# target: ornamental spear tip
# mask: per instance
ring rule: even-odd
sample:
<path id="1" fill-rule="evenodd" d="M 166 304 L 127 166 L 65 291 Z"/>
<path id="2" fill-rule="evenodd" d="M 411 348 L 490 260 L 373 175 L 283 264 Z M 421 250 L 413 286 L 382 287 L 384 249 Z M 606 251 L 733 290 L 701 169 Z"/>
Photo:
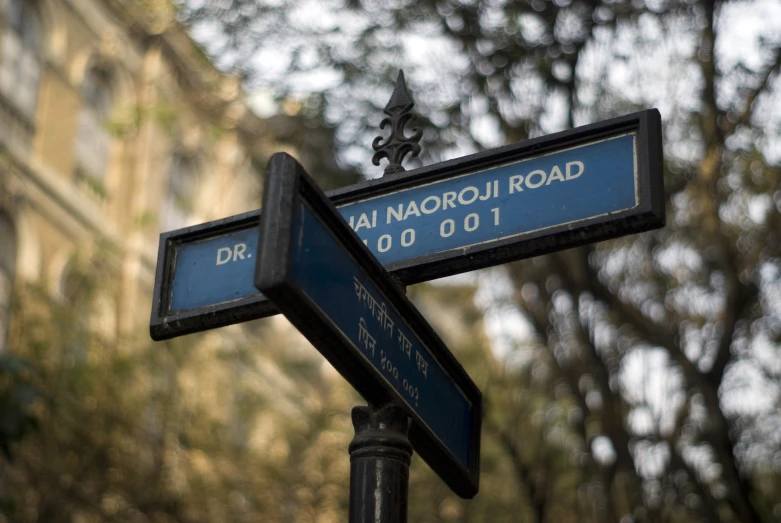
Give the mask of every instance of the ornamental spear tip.
<path id="1" fill-rule="evenodd" d="M 395 87 L 390 99 L 384 110 L 386 114 L 391 115 L 396 111 L 402 110 L 415 106 L 406 84 L 404 75 L 402 70 L 399 70 L 395 84 Z"/>
<path id="2" fill-rule="evenodd" d="M 372 148 L 376 151 L 372 159 L 374 165 L 379 166 L 381 158 L 387 158 L 389 163 L 384 172 L 384 175 L 406 171 L 401 164 L 405 156 L 411 152 L 414 158 L 420 153 L 421 147 L 418 143 L 422 136 L 422 128 L 412 127 L 413 136 L 405 137 L 404 130 L 407 123 L 414 123 L 418 116 L 412 111 L 414 103 L 408 91 L 403 73 L 400 69 L 395 87 L 390 99 L 384 110 L 388 116 L 381 121 L 379 129 L 384 129 L 387 125 L 391 125 L 391 133 L 383 143 L 383 136 L 377 136 L 372 143 Z"/>

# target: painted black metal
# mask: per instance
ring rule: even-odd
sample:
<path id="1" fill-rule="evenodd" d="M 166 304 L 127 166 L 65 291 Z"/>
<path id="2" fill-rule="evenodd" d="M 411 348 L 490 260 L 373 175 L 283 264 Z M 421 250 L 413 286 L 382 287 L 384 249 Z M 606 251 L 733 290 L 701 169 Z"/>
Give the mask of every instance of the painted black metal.
<path id="1" fill-rule="evenodd" d="M 380 130 L 389 125 L 391 133 L 383 143 L 383 136 L 376 137 L 371 146 L 376 152 L 372 159 L 374 165 L 379 166 L 381 158 L 387 158 L 389 162 L 384 171 L 385 176 L 406 171 L 402 166 L 403 159 L 407 154 L 412 153 L 412 157 L 417 157 L 421 150 L 419 143 L 423 133 L 422 129 L 416 127 L 412 128 L 413 135 L 409 137 L 405 136 L 405 127 L 409 124 L 414 124 L 417 117 L 413 110 L 414 102 L 408 91 L 403 73 L 400 69 L 398 74 L 394 90 L 383 112 L 388 116 L 380 122 Z"/>
<path id="2" fill-rule="evenodd" d="M 378 409 L 362 406 L 354 407 L 352 411 L 352 420 L 356 435 L 348 447 L 351 461 L 350 480 L 349 523 L 407 523 L 409 470 L 412 453 L 412 446 L 408 440 L 409 420 L 404 409 L 396 404 L 390 404 Z"/>
<path id="3" fill-rule="evenodd" d="M 389 175 L 330 192 L 331 201 L 337 206 L 408 188 L 458 176 L 631 131 L 637 132 L 639 196 L 640 205 L 633 209 L 580 221 L 574 226 L 566 224 L 506 239 L 402 261 L 385 267 L 401 283 L 407 285 L 562 250 L 573 247 L 663 227 L 665 222 L 662 165 L 661 118 L 656 108 L 502 147 L 406 172 Z M 167 314 L 174 261 L 173 256 L 177 242 L 193 241 L 243 227 L 249 228 L 257 226 L 260 210 L 161 235 L 150 331 L 153 339 L 159 340 L 266 316 L 276 313 L 266 300 L 258 296 L 210 307 L 174 314 Z"/>
<path id="4" fill-rule="evenodd" d="M 434 330 L 406 296 L 404 291 L 385 270 L 345 221 L 328 198 L 316 185 L 297 162 L 286 153 L 277 153 L 271 158 L 267 167 L 263 206 L 268 212 L 261 219 L 255 279 L 255 286 L 268 296 L 298 330 L 317 348 L 343 377 L 372 405 L 404 404 L 398 392 L 376 376 L 376 371 L 351 344 L 344 341 L 344 336 L 333 323 L 300 289 L 290 283 L 291 230 L 293 226 L 293 204 L 296 194 L 300 195 L 353 259 L 357 262 L 388 301 L 403 317 L 434 356 L 448 375 L 473 406 L 470 424 L 469 467 L 464 468 L 413 410 L 406 412 L 412 420 L 409 436 L 415 450 L 460 497 L 471 498 L 477 493 L 479 484 L 479 468 L 480 430 L 482 418 L 482 396 L 480 391 Z M 273 177 L 271 172 L 284 173 Z"/>

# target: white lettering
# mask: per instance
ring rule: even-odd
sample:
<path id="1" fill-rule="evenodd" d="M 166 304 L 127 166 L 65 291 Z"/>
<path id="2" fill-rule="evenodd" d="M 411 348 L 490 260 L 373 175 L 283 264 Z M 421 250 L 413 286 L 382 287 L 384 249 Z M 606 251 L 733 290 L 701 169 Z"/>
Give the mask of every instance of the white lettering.
<path id="1" fill-rule="evenodd" d="M 372 356 L 374 356 L 376 344 L 376 339 L 370 335 L 366 327 L 367 327 L 365 320 L 363 318 L 359 318 L 359 324 L 358 339 L 364 346 L 367 350 L 371 350 Z"/>
<path id="2" fill-rule="evenodd" d="M 383 234 L 378 240 L 378 251 L 382 253 L 387 252 L 391 248 L 392 244 L 392 237 L 388 234 Z"/>
<path id="3" fill-rule="evenodd" d="M 242 243 L 241 243 L 234 245 L 234 250 L 233 259 L 234 263 L 237 259 L 237 257 L 243 260 L 244 258 L 244 253 L 246 249 L 246 245 Z"/>
<path id="4" fill-rule="evenodd" d="M 387 215 L 386 224 L 391 224 L 391 216 L 395 217 L 398 222 L 403 220 L 402 216 L 403 210 L 403 204 L 399 204 L 397 210 L 390 206 L 387 209 Z"/>
<path id="5" fill-rule="evenodd" d="M 427 370 L 428 364 L 427 362 L 420 353 L 416 350 L 416 360 L 419 371 L 420 372 L 426 377 L 427 377 Z"/>
<path id="6" fill-rule="evenodd" d="M 414 215 L 420 217 L 421 215 L 416 203 L 413 201 L 411 201 L 408 206 L 403 218 L 405 221 L 410 215 Z"/>
<path id="7" fill-rule="evenodd" d="M 441 203 L 439 196 L 429 196 L 423 200 L 420 207 L 421 211 L 425 214 L 431 214 L 435 212 L 439 209 Z M 434 208 L 427 208 L 426 204 L 430 201 L 434 202 Z"/>
<path id="8" fill-rule="evenodd" d="M 456 206 L 454 202 L 457 196 L 456 192 L 449 191 L 443 194 L 443 202 L 442 209 L 445 210 L 451 207 L 455 208 Z"/>
<path id="9" fill-rule="evenodd" d="M 562 173 L 559 167 L 558 166 L 554 166 L 550 173 L 546 183 L 546 185 L 548 185 L 554 180 L 565 181 Z"/>
<path id="10" fill-rule="evenodd" d="M 566 179 L 569 180 L 574 179 L 580 176 L 584 171 L 584 166 L 582 162 L 578 161 L 574 161 L 566 163 Z M 571 170 L 571 166 L 576 166 L 579 168 L 577 173 L 572 174 Z"/>
<path id="11" fill-rule="evenodd" d="M 546 173 L 541 170 L 535 170 L 527 175 L 526 180 L 526 186 L 532 189 L 536 188 L 542 185 L 545 181 L 546 177 Z M 532 176 L 539 175 L 541 178 L 539 183 L 533 184 L 531 181 Z"/>
<path id="12" fill-rule="evenodd" d="M 440 233 L 441 237 L 447 237 L 451 236 L 454 232 L 454 220 L 450 219 L 445 219 L 441 224 L 440 229 Z M 448 231 L 449 232 L 445 232 L 447 227 Z"/>
<path id="13" fill-rule="evenodd" d="M 500 209 L 498 208 L 492 208 L 491 210 L 494 215 L 494 225 L 497 226 L 499 225 L 499 213 Z"/>
<path id="14" fill-rule="evenodd" d="M 217 252 L 217 260 L 216 265 L 221 265 L 226 263 L 231 260 L 232 252 L 232 248 L 228 247 L 219 248 Z M 223 253 L 227 255 L 225 259 L 222 259 L 221 256 Z"/>
<path id="15" fill-rule="evenodd" d="M 458 201 L 463 205 L 468 205 L 474 202 L 478 197 L 479 193 L 478 189 L 472 186 L 468 186 L 461 190 L 458 196 Z M 473 192 L 473 197 L 468 201 L 464 198 L 464 194 L 468 191 Z"/>
<path id="16" fill-rule="evenodd" d="M 364 213 L 362 213 L 359 218 L 356 226 L 354 230 L 357 231 L 363 227 L 366 228 L 371 228 L 371 225 L 369 221 L 368 216 Z"/>
<path id="17" fill-rule="evenodd" d="M 415 229 L 407 229 L 402 232 L 401 239 L 401 246 L 406 247 L 411 246 L 415 240 Z"/>
<path id="18" fill-rule="evenodd" d="M 467 232 L 471 232 L 477 229 L 479 225 L 479 217 L 477 213 L 473 213 L 466 216 L 464 222 L 464 227 Z M 471 219 L 471 224 L 469 223 Z"/>
<path id="19" fill-rule="evenodd" d="M 482 201 L 484 201 L 490 198 L 491 198 L 491 183 L 490 181 L 486 183 L 486 192 L 485 194 L 480 196 L 479 199 Z"/>
<path id="20" fill-rule="evenodd" d="M 509 178 L 509 183 L 510 181 L 509 192 L 511 194 L 516 191 L 520 192 L 523 191 L 521 185 L 523 182 L 523 175 L 515 175 Z"/>
<path id="21" fill-rule="evenodd" d="M 411 356 L 411 348 L 412 344 L 399 328 L 398 333 L 399 334 L 397 339 L 400 349 L 408 355 L 408 360 Z"/>

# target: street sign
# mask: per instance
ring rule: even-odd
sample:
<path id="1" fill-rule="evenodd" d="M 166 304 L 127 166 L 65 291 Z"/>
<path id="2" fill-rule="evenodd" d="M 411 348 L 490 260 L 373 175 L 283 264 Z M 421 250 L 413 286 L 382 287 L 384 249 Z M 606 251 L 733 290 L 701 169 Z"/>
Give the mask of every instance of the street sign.
<path id="1" fill-rule="evenodd" d="M 472 498 L 478 491 L 480 435 L 482 399 L 479 390 L 431 327 L 407 298 L 403 291 L 350 228 L 333 205 L 292 157 L 280 152 L 271 158 L 266 173 L 262 216 L 255 258 L 256 268 L 254 283 L 298 329 L 371 404 L 380 405 L 391 401 L 405 407 L 412 422 L 409 439 L 415 449 L 452 489 L 462 497 Z"/>
<path id="2" fill-rule="evenodd" d="M 328 193 L 332 201 L 377 258 L 397 280 L 407 285 L 664 226 L 664 213 L 660 114 L 653 109 L 514 144 L 407 172 L 389 175 Z M 161 235 L 154 301 L 150 328 L 153 339 L 164 339 L 274 314 L 273 307 L 251 286 L 260 210 Z"/>

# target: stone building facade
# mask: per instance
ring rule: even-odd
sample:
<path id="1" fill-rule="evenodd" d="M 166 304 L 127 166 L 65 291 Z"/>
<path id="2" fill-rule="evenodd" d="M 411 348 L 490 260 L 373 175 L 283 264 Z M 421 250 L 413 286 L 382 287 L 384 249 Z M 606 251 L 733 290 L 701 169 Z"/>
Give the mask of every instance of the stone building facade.
<path id="1" fill-rule="evenodd" d="M 100 329 L 109 335 L 143 330 L 148 322 L 159 232 L 248 211 L 259 206 L 261 183 L 259 169 L 272 146 L 264 122 L 249 111 L 238 79 L 217 72 L 176 21 L 168 1 L 88 0 L 0 0 L 0 351 L 6 343 L 12 289 L 27 281 L 44 285 L 56 297 L 67 301 L 70 264 L 77 251 L 100 257 L 104 249 L 110 249 L 116 269 L 118 290 L 100 297 Z"/>

